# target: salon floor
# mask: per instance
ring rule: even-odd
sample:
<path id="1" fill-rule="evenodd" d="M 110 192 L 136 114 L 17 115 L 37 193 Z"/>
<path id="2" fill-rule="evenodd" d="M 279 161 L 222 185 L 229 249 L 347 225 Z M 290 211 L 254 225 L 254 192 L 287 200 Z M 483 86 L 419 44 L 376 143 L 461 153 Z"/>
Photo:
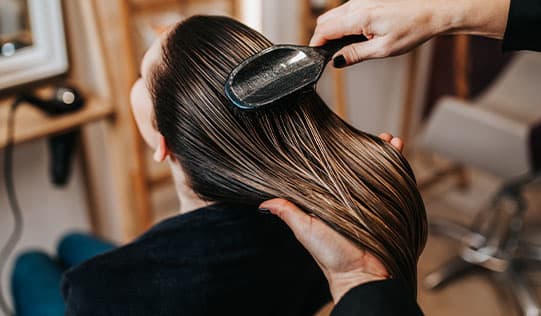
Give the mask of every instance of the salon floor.
<path id="1" fill-rule="evenodd" d="M 458 251 L 457 243 L 444 238 L 430 235 L 419 265 L 419 302 L 425 314 L 432 316 L 470 315 L 475 316 L 519 316 L 508 288 L 493 283 L 489 275 L 482 273 L 471 273 L 459 279 L 436 291 L 429 291 L 422 288 L 422 281 L 423 277 L 453 257 Z M 489 201 L 491 196 L 499 187 L 502 181 L 489 175 L 469 169 L 468 174 L 470 184 L 464 191 L 457 186 L 456 177 L 451 176 L 422 191 L 429 218 L 445 218 L 466 224 L 470 222 L 475 214 Z M 526 219 L 526 228 L 530 227 L 537 223 L 541 226 L 541 183 L 529 185 L 525 193 L 529 206 Z M 432 160 L 420 155 L 415 155 L 411 160 L 420 183 L 429 176 L 434 169 L 434 164 L 441 166 L 446 162 Z M 176 201 L 173 197 L 174 192 L 165 190 L 155 196 L 156 209 L 171 210 Z M 541 299 L 541 278 L 537 277 L 538 293 Z M 321 311 L 318 315 L 329 315 L 330 306 Z M 159 219 L 168 216 L 170 212 L 156 214 Z M 541 243 L 541 235 L 531 242 L 537 241 Z"/>

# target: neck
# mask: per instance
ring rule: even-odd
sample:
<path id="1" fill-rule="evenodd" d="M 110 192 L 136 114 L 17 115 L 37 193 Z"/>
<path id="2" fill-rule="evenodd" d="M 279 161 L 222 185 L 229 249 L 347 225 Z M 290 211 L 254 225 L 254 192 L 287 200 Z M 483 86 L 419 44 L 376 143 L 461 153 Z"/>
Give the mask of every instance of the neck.
<path id="1" fill-rule="evenodd" d="M 179 210 L 180 214 L 184 214 L 209 205 L 213 202 L 201 200 L 195 193 L 186 183 L 186 179 L 182 170 L 173 162 L 169 161 L 170 166 L 176 190 L 180 205 Z"/>
<path id="2" fill-rule="evenodd" d="M 190 212 L 209 205 L 213 203 L 212 202 L 204 201 L 198 198 L 192 198 L 178 193 L 179 202 L 180 204 L 179 213 L 182 214 L 188 213 Z"/>

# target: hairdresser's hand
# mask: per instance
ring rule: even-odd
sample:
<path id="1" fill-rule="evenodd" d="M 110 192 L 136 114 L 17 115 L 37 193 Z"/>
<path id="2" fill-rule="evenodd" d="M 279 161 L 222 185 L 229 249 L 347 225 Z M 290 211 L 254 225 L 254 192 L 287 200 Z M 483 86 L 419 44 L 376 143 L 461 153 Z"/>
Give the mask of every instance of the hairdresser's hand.
<path id="1" fill-rule="evenodd" d="M 401 153 L 403 152 L 404 146 L 403 140 L 398 137 L 394 137 L 392 134 L 388 133 L 381 133 L 379 136 L 381 139 L 390 144 L 397 150 Z"/>
<path id="2" fill-rule="evenodd" d="M 381 280 L 388 277 L 387 270 L 379 260 L 368 252 L 359 248 L 316 217 L 306 214 L 292 203 L 283 199 L 272 199 L 261 204 L 260 208 L 268 209 L 273 214 L 281 218 L 292 230 L 297 238 L 310 253 L 323 271 L 329 283 L 329 287 L 335 304 L 351 289 L 359 285 L 372 281 Z"/>
<path id="3" fill-rule="evenodd" d="M 350 0 L 341 6 L 327 12 L 318 18 L 317 25 L 310 45 L 317 46 L 324 44 L 327 40 L 339 38 L 352 34 L 364 34 L 369 40 L 365 42 L 348 46 L 336 54 L 334 62 L 335 66 L 340 67 L 353 64 L 368 59 L 381 58 L 398 55 L 406 52 L 423 43 L 432 37 L 441 34 L 472 34 L 501 39 L 505 31 L 510 0 L 356 0 Z"/>
<path id="4" fill-rule="evenodd" d="M 311 254 L 323 271 L 328 281 L 332 296 L 335 303 L 352 288 L 368 282 L 388 278 L 388 272 L 382 263 L 370 253 L 358 247 L 316 217 L 309 215 L 302 211 L 292 203 L 283 199 L 272 199 L 261 204 L 260 208 L 267 209 L 273 214 L 279 216 L 292 230 L 296 237 Z M 379 136 L 400 151 L 403 149 L 403 141 L 385 132 Z"/>

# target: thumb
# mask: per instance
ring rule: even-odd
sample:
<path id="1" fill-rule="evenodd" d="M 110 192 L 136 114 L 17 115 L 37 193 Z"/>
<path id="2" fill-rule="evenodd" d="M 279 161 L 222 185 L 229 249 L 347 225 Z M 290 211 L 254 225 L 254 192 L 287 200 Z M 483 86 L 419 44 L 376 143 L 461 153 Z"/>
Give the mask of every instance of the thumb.
<path id="1" fill-rule="evenodd" d="M 365 60 L 377 58 L 386 57 L 386 53 L 388 55 L 383 44 L 383 38 L 374 38 L 367 41 L 350 45 L 343 48 L 338 52 L 335 55 L 333 59 L 335 68 L 341 68 L 361 62 Z"/>
<path id="2" fill-rule="evenodd" d="M 259 207 L 263 209 L 268 209 L 273 214 L 277 216 L 287 224 L 293 232 L 298 240 L 306 247 L 309 246 L 304 243 L 310 238 L 311 228 L 315 218 L 309 215 L 304 212 L 291 202 L 280 198 L 275 198 L 262 203 Z"/>

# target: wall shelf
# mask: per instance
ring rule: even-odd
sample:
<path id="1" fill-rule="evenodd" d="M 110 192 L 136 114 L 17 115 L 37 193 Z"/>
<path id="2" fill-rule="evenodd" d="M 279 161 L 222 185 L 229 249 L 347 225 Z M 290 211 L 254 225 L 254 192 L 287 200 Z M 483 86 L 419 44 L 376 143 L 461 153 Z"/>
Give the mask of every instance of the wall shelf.
<path id="1" fill-rule="evenodd" d="M 16 111 L 15 118 L 15 144 L 21 143 L 42 137 L 63 132 L 85 124 L 111 116 L 114 112 L 114 108 L 112 104 L 106 100 L 96 97 L 87 97 L 87 101 L 84 107 L 79 111 L 69 114 L 56 117 L 47 116 L 37 109 L 27 104 L 21 104 Z M 12 99 L 8 99 L 0 102 L 0 150 L 6 146 L 7 136 L 7 122 L 9 110 Z"/>

